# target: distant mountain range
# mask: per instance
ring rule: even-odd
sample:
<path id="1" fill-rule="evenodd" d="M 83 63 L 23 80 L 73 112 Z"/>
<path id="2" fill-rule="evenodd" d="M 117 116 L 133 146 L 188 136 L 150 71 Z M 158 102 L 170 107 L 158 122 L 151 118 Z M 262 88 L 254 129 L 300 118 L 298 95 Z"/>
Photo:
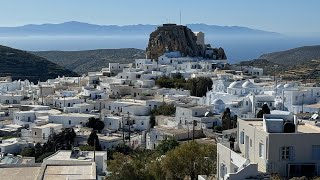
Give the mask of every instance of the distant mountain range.
<path id="1" fill-rule="evenodd" d="M 28 53 L 28 52 L 0 45 L 0 77 L 5 76 L 11 76 L 13 80 L 23 79 L 22 80 L 28 79 L 28 80 L 33 82 L 37 82 L 38 80 L 45 81 L 50 78 L 55 78 L 59 76 L 78 76 L 78 74 L 71 71 L 61 66 L 56 64 L 49 61 L 44 58 Z"/>
<path id="2" fill-rule="evenodd" d="M 112 25 L 99 25 L 80 22 L 71 21 L 58 24 L 39 24 L 41 25 L 31 24 L 22 26 L 14 27 L 0 27 L 0 36 L 13 36 L 36 35 L 87 35 L 143 35 L 147 36 L 156 29 L 158 25 L 144 25 L 140 24 L 136 25 L 126 25 L 122 26 Z M 264 35 L 279 36 L 280 34 L 278 33 L 247 28 L 248 27 L 232 26 L 224 26 L 201 24 L 187 24 L 188 27 L 194 31 L 201 31 L 207 34 L 218 35 Z"/>

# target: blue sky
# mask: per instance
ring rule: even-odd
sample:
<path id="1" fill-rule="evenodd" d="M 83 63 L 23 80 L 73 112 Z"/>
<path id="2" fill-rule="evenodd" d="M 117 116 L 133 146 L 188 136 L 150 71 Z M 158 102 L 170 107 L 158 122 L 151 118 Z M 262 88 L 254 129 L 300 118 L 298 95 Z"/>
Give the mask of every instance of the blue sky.
<path id="1" fill-rule="evenodd" d="M 320 24 L 318 19 L 320 15 L 319 9 L 320 5 L 320 0 L 155 0 L 59 0 L 1 0 L 0 7 L 1 11 L 0 22 L 0 26 L 15 26 L 27 24 L 58 23 L 72 20 L 97 24 L 114 24 L 118 25 L 135 24 L 161 24 L 169 21 L 179 23 L 179 11 L 182 10 L 182 24 L 193 23 L 201 23 L 232 26 L 234 25 L 241 26 L 284 33 L 304 33 L 309 32 L 316 33 L 320 33 Z"/>

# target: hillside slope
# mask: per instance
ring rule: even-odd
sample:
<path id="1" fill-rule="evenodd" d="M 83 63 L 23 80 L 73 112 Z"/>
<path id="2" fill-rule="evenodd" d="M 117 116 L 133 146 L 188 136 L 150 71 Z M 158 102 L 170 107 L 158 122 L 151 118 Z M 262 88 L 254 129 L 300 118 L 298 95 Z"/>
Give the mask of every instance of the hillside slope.
<path id="1" fill-rule="evenodd" d="M 123 49 L 99 49 L 95 50 L 73 51 L 46 51 L 30 52 L 39 56 L 47 59 L 52 62 L 78 73 L 78 74 L 82 74 L 86 73 L 90 71 L 98 71 L 104 67 L 108 67 L 108 63 L 114 62 L 125 63 L 129 63 L 134 62 L 134 59 L 145 58 L 145 51 L 143 50 L 131 48 L 127 48 Z"/>
<path id="2" fill-rule="evenodd" d="M 77 74 L 60 66 L 49 61 L 44 58 L 28 53 L 28 52 L 0 45 L 0 63 L 1 61 L 0 70 L 0 76 L 12 76 L 12 80 L 23 79 L 21 80 L 27 79 L 33 82 L 37 82 L 39 80 L 44 81 L 50 78 L 55 78 L 60 75 L 61 76 L 77 76 Z"/>
<path id="3" fill-rule="evenodd" d="M 320 45 L 315 46 L 306 46 L 292 49 L 284 51 L 276 52 L 262 55 L 257 59 L 250 61 L 245 61 L 240 63 L 241 66 L 251 66 L 263 68 L 266 75 L 273 75 L 280 76 L 284 79 L 289 80 L 320 80 Z"/>
<path id="4" fill-rule="evenodd" d="M 320 45 L 316 45 L 318 46 L 308 46 L 300 47 L 284 51 L 277 52 L 265 54 L 260 56 L 259 59 L 265 59 L 274 63 L 277 63 L 283 65 L 296 65 L 311 61 L 312 60 L 319 60 L 320 58 Z"/>

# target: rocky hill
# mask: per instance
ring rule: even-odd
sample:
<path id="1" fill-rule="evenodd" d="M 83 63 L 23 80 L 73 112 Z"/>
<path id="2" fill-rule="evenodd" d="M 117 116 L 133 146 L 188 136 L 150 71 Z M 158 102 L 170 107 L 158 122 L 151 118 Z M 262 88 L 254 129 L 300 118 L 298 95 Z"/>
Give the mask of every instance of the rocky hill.
<path id="1" fill-rule="evenodd" d="M 0 45 L 0 63 L 1 61 L 0 70 L 0 76 L 12 76 L 12 80 L 23 79 L 21 80 L 27 79 L 33 82 L 37 82 L 39 80 L 44 81 L 50 78 L 55 78 L 59 76 L 75 76 L 79 75 L 75 73 L 49 61 L 44 58 L 28 53 L 28 52 Z"/>
<path id="2" fill-rule="evenodd" d="M 197 44 L 197 38 L 190 28 L 186 26 L 179 25 L 173 24 L 164 24 L 163 26 L 159 26 L 156 30 L 151 33 L 146 51 L 147 53 L 147 57 L 152 59 L 156 59 L 164 53 L 167 49 L 170 51 L 180 51 L 184 56 L 199 57 L 204 57 L 204 47 Z M 217 49 L 213 49 L 217 56 L 221 56 L 217 59 L 225 59 L 226 57 L 224 52 L 222 48 Z"/>
<path id="3" fill-rule="evenodd" d="M 100 70 L 104 67 L 108 67 L 108 63 L 114 62 L 125 63 L 130 63 L 134 61 L 134 59 L 145 58 L 145 52 L 144 50 L 129 48 L 124 49 L 101 49 L 95 50 L 73 51 L 46 51 L 30 52 L 39 56 L 47 59 L 52 62 L 60 65 L 68 69 L 81 74 L 88 73 L 86 72 Z"/>
<path id="4" fill-rule="evenodd" d="M 300 47 L 284 51 L 277 52 L 265 54 L 260 56 L 258 59 L 265 59 L 271 62 L 283 65 L 290 65 L 288 66 L 302 64 L 306 62 L 310 62 L 312 60 L 320 60 L 320 45 L 316 45 L 318 46 L 308 46 Z"/>

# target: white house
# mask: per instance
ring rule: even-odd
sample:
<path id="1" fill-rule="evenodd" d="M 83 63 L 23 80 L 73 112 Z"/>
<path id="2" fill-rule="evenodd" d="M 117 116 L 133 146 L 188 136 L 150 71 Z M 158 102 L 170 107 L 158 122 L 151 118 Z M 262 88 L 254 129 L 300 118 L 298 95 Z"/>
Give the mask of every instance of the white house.
<path id="1" fill-rule="evenodd" d="M 42 143 L 40 144 L 47 142 L 50 135 L 54 133 L 58 133 L 61 132 L 63 126 L 61 125 L 63 124 L 57 124 L 50 123 L 42 125 L 34 126 L 28 129 L 22 129 L 21 132 L 21 139 L 27 140 L 29 142 L 38 143 Z"/>
<path id="2" fill-rule="evenodd" d="M 67 128 L 74 127 L 77 125 L 83 125 L 87 122 L 89 118 L 93 117 L 98 118 L 97 115 L 91 114 L 72 113 L 71 113 L 67 113 L 69 114 L 61 114 L 53 115 L 49 115 L 49 121 L 50 123 L 61 124 L 63 125 L 63 128 Z"/>
<path id="3" fill-rule="evenodd" d="M 257 175 L 258 171 L 262 173 L 277 173 L 286 178 L 305 176 L 310 177 L 319 176 L 317 169 L 320 163 L 320 144 L 318 140 L 320 137 L 320 128 L 310 124 L 298 121 L 292 113 L 280 113 L 276 114 L 265 114 L 263 119 L 238 119 L 237 135 L 238 137 L 235 144 L 234 149 L 230 148 L 229 142 L 224 142 L 218 143 L 217 162 L 217 174 L 219 179 L 243 179 L 250 176 L 253 177 Z"/>

